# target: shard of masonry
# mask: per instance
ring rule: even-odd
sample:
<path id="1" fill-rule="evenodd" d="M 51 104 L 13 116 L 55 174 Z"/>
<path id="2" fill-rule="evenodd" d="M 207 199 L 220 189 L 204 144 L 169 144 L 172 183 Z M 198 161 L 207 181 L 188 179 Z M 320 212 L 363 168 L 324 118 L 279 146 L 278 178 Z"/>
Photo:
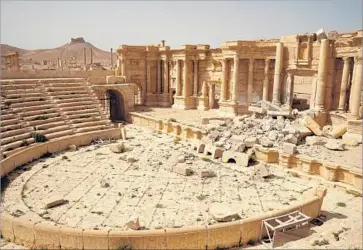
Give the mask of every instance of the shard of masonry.
<path id="1" fill-rule="evenodd" d="M 70 42 L 54 50 L 25 51 L 8 46 L 2 56 L 1 87 L 1 181 L 2 185 L 1 214 L 1 247 L 6 248 L 43 249 L 233 249 L 275 247 L 312 249 L 316 248 L 361 249 L 362 243 L 362 30 L 350 33 L 326 32 L 321 30 L 310 34 L 283 36 L 278 39 L 247 41 L 225 41 L 217 49 L 205 44 L 185 45 L 178 49 L 171 49 L 164 40 L 158 45 L 122 45 L 109 53 L 97 48 L 82 38 L 72 38 Z"/>

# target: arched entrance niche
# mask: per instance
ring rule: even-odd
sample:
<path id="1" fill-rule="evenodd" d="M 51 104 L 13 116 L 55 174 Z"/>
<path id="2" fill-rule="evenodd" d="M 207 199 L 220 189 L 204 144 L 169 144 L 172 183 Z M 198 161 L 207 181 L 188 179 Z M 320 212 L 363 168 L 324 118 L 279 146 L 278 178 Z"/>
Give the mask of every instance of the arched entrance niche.
<path id="1" fill-rule="evenodd" d="M 106 98 L 109 110 L 109 117 L 111 121 L 125 121 L 126 119 L 126 112 L 125 108 L 124 99 L 122 95 L 119 91 L 111 89 L 110 89 L 106 91 Z"/>

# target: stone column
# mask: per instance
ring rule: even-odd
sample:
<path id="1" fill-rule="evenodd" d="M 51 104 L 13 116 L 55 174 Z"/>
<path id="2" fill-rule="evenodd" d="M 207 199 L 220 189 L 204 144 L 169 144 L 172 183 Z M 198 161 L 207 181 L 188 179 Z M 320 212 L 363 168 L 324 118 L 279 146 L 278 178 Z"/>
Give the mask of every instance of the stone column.
<path id="1" fill-rule="evenodd" d="M 279 42 L 276 47 L 276 51 L 275 68 L 274 78 L 273 89 L 273 101 L 272 99 L 273 104 L 277 105 L 281 105 L 281 74 L 283 66 L 283 44 L 280 42 Z"/>
<path id="2" fill-rule="evenodd" d="M 352 118 L 358 119 L 359 117 L 359 111 L 361 103 L 362 83 L 363 72 L 362 63 L 362 55 L 359 55 L 354 58 L 355 69 L 354 75 L 355 75 L 353 84 L 352 89 L 352 95 L 351 110 L 351 114 Z"/>
<path id="3" fill-rule="evenodd" d="M 322 41 L 321 39 L 320 52 L 318 70 L 317 80 L 316 93 L 315 105 L 315 109 L 319 111 L 325 111 L 325 94 L 326 90 L 327 68 L 327 59 L 329 55 L 329 40 L 327 39 L 323 39 Z"/>
<path id="4" fill-rule="evenodd" d="M 264 74 L 263 87 L 263 101 L 268 101 L 269 87 L 269 71 L 270 59 L 266 59 L 265 62 Z"/>
<path id="5" fill-rule="evenodd" d="M 239 54 L 236 54 L 234 57 L 234 64 L 233 81 L 233 88 L 231 101 L 234 103 L 237 103 L 238 90 L 238 86 L 239 66 Z"/>
<path id="6" fill-rule="evenodd" d="M 158 58 L 157 63 L 157 93 L 161 93 L 162 92 L 161 89 L 162 84 L 161 71 L 161 62 Z"/>
<path id="7" fill-rule="evenodd" d="M 180 70 L 180 60 L 176 60 L 176 96 L 181 96 L 181 81 L 180 77 L 181 79 Z"/>
<path id="8" fill-rule="evenodd" d="M 189 84 L 188 73 L 189 75 L 188 68 L 188 62 L 185 58 L 184 62 L 183 73 L 184 82 L 183 85 L 183 97 L 185 98 L 189 96 Z"/>
<path id="9" fill-rule="evenodd" d="M 163 93 L 168 93 L 169 91 L 169 63 L 167 59 L 167 58 L 162 62 L 164 62 L 163 66 L 164 70 L 164 78 L 163 85 L 164 83 L 163 89 Z"/>
<path id="10" fill-rule="evenodd" d="M 151 61 L 149 60 L 147 60 L 147 93 L 152 93 L 151 84 Z"/>
<path id="11" fill-rule="evenodd" d="M 226 101 L 227 87 L 228 76 L 227 67 L 227 59 L 223 58 L 221 62 L 222 62 L 222 78 L 221 89 L 220 102 L 222 102 Z"/>
<path id="12" fill-rule="evenodd" d="M 125 67 L 125 60 L 122 56 L 120 59 L 121 72 L 121 76 L 126 76 Z"/>
<path id="13" fill-rule="evenodd" d="M 286 88 L 286 107 L 290 110 L 291 110 L 293 98 L 293 74 L 290 72 L 287 73 Z"/>
<path id="14" fill-rule="evenodd" d="M 349 79 L 350 63 L 350 59 L 349 57 L 345 57 L 343 58 L 344 62 L 343 71 L 341 83 L 340 92 L 339 104 L 338 109 L 340 110 L 344 110 L 345 108 L 346 99 L 347 89 Z"/>
<path id="15" fill-rule="evenodd" d="M 254 63 L 254 59 L 249 59 L 249 63 L 248 80 L 247 97 L 247 102 L 248 104 L 252 103 L 253 84 L 253 73 Z"/>
<path id="16" fill-rule="evenodd" d="M 194 76 L 193 85 L 194 83 L 193 88 L 193 95 L 196 96 L 198 95 L 198 65 L 199 61 L 198 60 L 194 60 L 193 63 L 194 69 L 194 73 L 193 78 Z"/>

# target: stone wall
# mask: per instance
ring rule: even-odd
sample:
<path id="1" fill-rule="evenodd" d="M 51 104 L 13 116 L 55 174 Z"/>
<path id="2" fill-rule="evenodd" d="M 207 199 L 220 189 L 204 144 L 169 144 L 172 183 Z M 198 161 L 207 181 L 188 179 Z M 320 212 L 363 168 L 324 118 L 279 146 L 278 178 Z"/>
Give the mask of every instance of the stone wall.
<path id="1" fill-rule="evenodd" d="M 78 78 L 101 77 L 105 77 L 109 75 L 113 75 L 115 73 L 112 71 L 106 70 L 84 71 L 60 71 L 54 70 L 44 71 L 40 70 L 28 71 L 10 71 L 2 70 L 1 73 L 1 79 L 28 79 L 51 78 Z"/>

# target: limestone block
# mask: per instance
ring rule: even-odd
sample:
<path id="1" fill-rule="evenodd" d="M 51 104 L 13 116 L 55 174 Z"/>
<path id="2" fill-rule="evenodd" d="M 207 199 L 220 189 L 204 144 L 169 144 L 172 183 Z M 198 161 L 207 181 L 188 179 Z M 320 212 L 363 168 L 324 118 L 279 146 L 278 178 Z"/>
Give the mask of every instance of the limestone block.
<path id="1" fill-rule="evenodd" d="M 290 134 L 286 136 L 285 135 L 284 141 L 290 143 L 297 145 L 298 141 L 298 138 L 291 134 Z"/>
<path id="2" fill-rule="evenodd" d="M 60 228 L 59 235 L 61 249 L 83 249 L 83 242 L 82 235 L 83 229 L 79 229 L 66 227 L 67 228 Z"/>
<path id="3" fill-rule="evenodd" d="M 362 136 L 360 135 L 349 133 L 345 133 L 344 135 L 343 133 L 342 139 L 345 144 L 351 146 L 357 146 L 357 145 L 362 143 Z"/>
<path id="4" fill-rule="evenodd" d="M 34 227 L 34 233 L 36 248 L 39 249 L 59 249 L 60 247 L 59 234 L 59 228 L 60 227 L 51 225 L 38 223 Z"/>
<path id="5" fill-rule="evenodd" d="M 121 137 L 124 141 L 125 140 L 127 139 L 126 132 L 126 128 L 123 126 L 120 127 Z"/>
<path id="6" fill-rule="evenodd" d="M 214 219 L 219 222 L 228 222 L 241 219 L 240 215 L 238 214 L 238 210 L 233 209 L 229 204 L 214 204 L 210 207 L 209 212 Z"/>
<path id="7" fill-rule="evenodd" d="M 261 163 L 256 166 L 254 166 L 254 170 L 256 175 L 257 173 L 260 177 L 265 178 L 271 175 L 266 166 L 268 166 L 264 163 Z"/>
<path id="8" fill-rule="evenodd" d="M 222 162 L 227 163 L 233 161 L 238 165 L 243 167 L 247 167 L 252 156 L 250 155 L 252 154 L 244 153 L 229 151 L 224 151 L 222 157 Z"/>
<path id="9" fill-rule="evenodd" d="M 325 145 L 325 147 L 331 150 L 342 151 L 346 150 L 345 149 L 345 145 L 342 141 L 334 139 L 329 139 Z"/>
<path id="10" fill-rule="evenodd" d="M 123 76 L 116 76 L 112 75 L 110 76 L 106 76 L 106 83 L 109 84 L 125 83 L 125 77 Z"/>
<path id="11" fill-rule="evenodd" d="M 303 119 L 304 121 L 304 125 L 309 129 L 316 135 L 320 136 L 324 134 L 323 133 L 320 128 L 320 126 L 314 119 L 309 116 L 305 116 Z"/>
<path id="12" fill-rule="evenodd" d="M 14 241 L 13 222 L 13 221 L 15 218 L 7 212 L 6 211 L 2 211 L 1 214 L 1 234 L 4 239 L 12 242 Z"/>
<path id="13" fill-rule="evenodd" d="M 83 233 L 83 249 L 108 249 L 108 231 L 104 230 L 90 230 L 86 229 Z"/>
<path id="14" fill-rule="evenodd" d="M 207 155 L 211 155 L 213 159 L 221 158 L 224 150 L 220 148 L 214 146 L 210 144 L 208 144 L 205 147 L 205 151 L 203 152 Z"/>
<path id="15" fill-rule="evenodd" d="M 196 150 L 198 154 L 199 153 L 203 153 L 205 148 L 205 143 L 202 142 L 198 140 L 197 140 L 193 142 L 193 150 Z"/>
<path id="16" fill-rule="evenodd" d="M 268 139 L 268 138 L 265 137 L 261 139 L 261 145 L 264 147 L 269 147 L 267 148 L 272 147 L 273 147 L 273 142 Z"/>
<path id="17" fill-rule="evenodd" d="M 307 136 L 313 135 L 313 131 L 312 133 L 310 129 L 309 129 L 303 125 L 297 124 L 293 124 L 292 123 L 291 128 L 297 129 L 295 130 L 299 131 L 299 137 L 301 138 L 305 138 Z"/>
<path id="18" fill-rule="evenodd" d="M 347 125 L 345 124 L 341 124 L 341 125 L 334 127 L 330 133 L 329 133 L 332 137 L 336 139 L 341 137 L 343 134 L 347 132 Z"/>
<path id="19" fill-rule="evenodd" d="M 182 164 L 178 164 L 172 167 L 172 172 L 176 173 L 181 175 L 188 176 L 192 175 L 193 173 L 192 169 L 186 164 L 184 163 L 180 163 Z"/>
<path id="20" fill-rule="evenodd" d="M 121 153 L 125 152 L 125 147 L 123 143 L 122 142 L 120 143 L 119 144 L 110 146 L 110 150 L 115 153 Z"/>
<path id="21" fill-rule="evenodd" d="M 307 136 L 305 139 L 307 145 L 325 145 L 327 141 L 327 138 L 323 137 L 315 136 Z"/>
<path id="22" fill-rule="evenodd" d="M 124 225 L 127 227 L 133 230 L 139 230 L 140 228 L 140 226 L 139 217 L 133 217 Z"/>
<path id="23" fill-rule="evenodd" d="M 256 143 L 257 145 L 258 139 L 256 137 L 249 137 L 245 139 L 244 142 L 247 148 L 252 148 Z"/>
<path id="24" fill-rule="evenodd" d="M 297 152 L 297 148 L 296 145 L 291 143 L 286 142 L 284 143 L 283 144 L 283 152 L 287 154 L 294 154 Z"/>
<path id="25" fill-rule="evenodd" d="M 68 148 L 68 150 L 73 151 L 77 151 L 77 146 L 75 145 L 69 145 Z"/>
<path id="26" fill-rule="evenodd" d="M 202 117 L 201 122 L 202 125 L 209 124 L 209 119 L 207 118 L 203 118 Z"/>
<path id="27" fill-rule="evenodd" d="M 237 144 L 236 144 L 233 150 L 237 152 L 240 152 L 241 153 L 245 151 L 246 147 L 245 143 L 241 142 Z"/>
<path id="28" fill-rule="evenodd" d="M 17 218 L 13 220 L 13 228 L 15 239 L 14 243 L 24 246 L 28 248 L 33 248 L 34 244 L 34 235 L 33 228 L 35 224 L 34 222 L 18 218 Z"/>
<path id="29" fill-rule="evenodd" d="M 216 175 L 214 171 L 210 170 L 200 170 L 199 172 L 199 176 L 202 178 L 208 178 L 215 177 Z"/>

